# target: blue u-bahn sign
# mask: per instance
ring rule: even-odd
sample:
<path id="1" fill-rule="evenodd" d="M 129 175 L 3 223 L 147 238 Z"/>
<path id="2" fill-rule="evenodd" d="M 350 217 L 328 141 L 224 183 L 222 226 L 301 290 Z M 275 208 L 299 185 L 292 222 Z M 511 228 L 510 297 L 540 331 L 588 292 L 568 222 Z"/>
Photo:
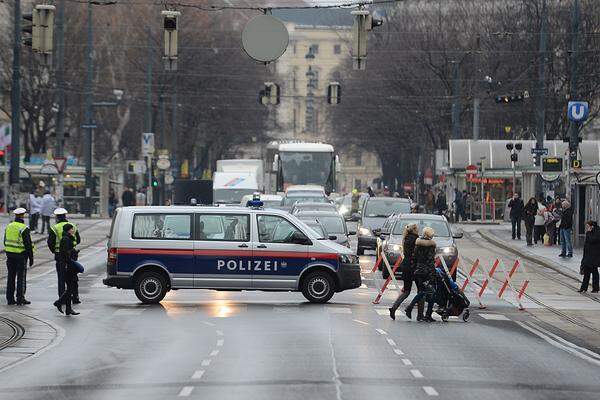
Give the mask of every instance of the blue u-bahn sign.
<path id="1" fill-rule="evenodd" d="M 570 101 L 568 104 L 568 117 L 571 121 L 578 122 L 582 122 L 586 120 L 589 114 L 589 107 L 587 102 L 575 101 Z"/>

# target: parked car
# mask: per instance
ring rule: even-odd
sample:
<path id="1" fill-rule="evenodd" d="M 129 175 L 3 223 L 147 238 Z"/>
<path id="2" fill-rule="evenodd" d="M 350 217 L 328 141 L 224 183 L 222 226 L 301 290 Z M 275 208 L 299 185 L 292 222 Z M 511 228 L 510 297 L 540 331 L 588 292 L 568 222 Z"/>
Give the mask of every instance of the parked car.
<path id="1" fill-rule="evenodd" d="M 379 232 L 387 218 L 393 214 L 402 214 L 411 212 L 411 203 L 410 199 L 402 198 L 380 197 L 369 197 L 365 202 L 361 212 L 358 233 L 357 255 L 363 255 L 366 249 L 376 250 Z"/>
<path id="2" fill-rule="evenodd" d="M 317 220 L 323 225 L 330 237 L 338 243 L 343 245 L 349 248 L 349 237 L 347 236 L 357 234 L 353 231 L 349 232 L 344 218 L 334 211 L 306 211 L 295 214 L 301 220 Z"/>

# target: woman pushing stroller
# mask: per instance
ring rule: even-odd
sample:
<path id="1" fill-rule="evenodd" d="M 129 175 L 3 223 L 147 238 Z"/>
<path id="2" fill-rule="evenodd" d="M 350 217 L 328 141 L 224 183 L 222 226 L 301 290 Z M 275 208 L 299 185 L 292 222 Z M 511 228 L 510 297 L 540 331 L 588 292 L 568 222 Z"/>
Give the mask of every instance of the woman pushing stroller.
<path id="1" fill-rule="evenodd" d="M 434 302 L 433 295 L 435 291 L 435 281 L 436 277 L 435 266 L 436 244 L 433 238 L 435 231 L 430 227 L 425 227 L 422 232 L 422 237 L 416 239 L 413 260 L 413 278 L 419 291 L 405 310 L 407 317 L 412 320 L 412 311 L 414 307 L 419 301 L 424 300 L 428 302 L 427 310 L 423 321 L 430 322 L 436 321 L 432 317 Z"/>

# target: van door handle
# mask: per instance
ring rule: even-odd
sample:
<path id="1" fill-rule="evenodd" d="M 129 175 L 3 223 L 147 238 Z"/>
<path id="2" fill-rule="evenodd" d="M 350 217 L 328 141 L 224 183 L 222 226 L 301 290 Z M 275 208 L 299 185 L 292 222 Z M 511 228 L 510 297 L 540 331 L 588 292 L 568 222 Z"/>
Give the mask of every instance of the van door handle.
<path id="1" fill-rule="evenodd" d="M 237 247 L 242 248 L 247 248 L 248 246 L 248 245 L 244 243 L 242 244 L 241 244 Z"/>
<path id="2" fill-rule="evenodd" d="M 258 248 L 267 248 L 267 246 L 263 244 L 261 244 L 256 247 Z"/>

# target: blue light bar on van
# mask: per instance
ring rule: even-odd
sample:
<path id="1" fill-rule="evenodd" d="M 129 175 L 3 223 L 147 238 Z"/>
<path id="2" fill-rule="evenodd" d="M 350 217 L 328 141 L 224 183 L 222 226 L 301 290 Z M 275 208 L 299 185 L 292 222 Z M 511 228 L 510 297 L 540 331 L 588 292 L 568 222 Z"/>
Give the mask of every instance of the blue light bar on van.
<path id="1" fill-rule="evenodd" d="M 249 200 L 247 203 L 247 207 L 256 208 L 261 208 L 265 205 L 264 204 L 261 200 Z"/>

